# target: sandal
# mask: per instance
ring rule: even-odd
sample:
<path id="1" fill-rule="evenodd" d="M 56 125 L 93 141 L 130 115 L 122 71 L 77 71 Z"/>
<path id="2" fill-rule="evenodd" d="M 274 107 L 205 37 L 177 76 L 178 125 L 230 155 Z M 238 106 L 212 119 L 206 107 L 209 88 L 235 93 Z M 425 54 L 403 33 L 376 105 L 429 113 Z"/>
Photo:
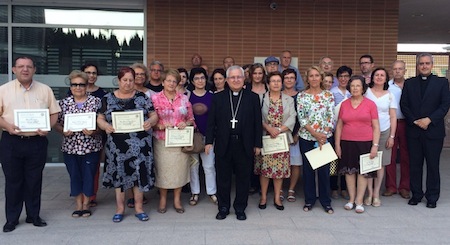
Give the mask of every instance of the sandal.
<path id="1" fill-rule="evenodd" d="M 141 221 L 147 221 L 149 220 L 149 216 L 144 212 L 144 213 L 135 214 L 135 217 L 139 219 Z"/>
<path id="2" fill-rule="evenodd" d="M 192 194 L 190 198 L 189 204 L 192 206 L 194 206 L 198 203 L 199 197 L 199 195 L 197 194 Z"/>
<path id="3" fill-rule="evenodd" d="M 347 210 L 352 210 L 354 206 L 354 204 L 349 202 L 348 203 L 344 205 L 344 209 Z"/>
<path id="4" fill-rule="evenodd" d="M 89 210 L 82 210 L 81 212 L 81 216 L 84 217 L 90 217 L 92 214 L 93 213 Z"/>
<path id="5" fill-rule="evenodd" d="M 307 212 L 312 210 L 312 206 L 313 208 L 312 204 L 305 204 L 303 207 L 303 211 Z"/>
<path id="6" fill-rule="evenodd" d="M 373 198 L 372 206 L 375 207 L 380 207 L 381 206 L 381 202 L 380 198 Z"/>
<path id="7" fill-rule="evenodd" d="M 365 210 L 363 204 L 358 204 L 360 205 L 356 204 L 355 212 L 360 214 L 364 212 Z"/>
<path id="8" fill-rule="evenodd" d="M 177 213 L 181 214 L 185 212 L 185 210 L 182 206 L 179 208 L 175 207 L 175 206 L 174 204 L 174 208 Z"/>
<path id="9" fill-rule="evenodd" d="M 372 197 L 366 197 L 364 200 L 364 205 L 368 206 L 372 205 Z"/>
<path id="10" fill-rule="evenodd" d="M 72 215 L 73 218 L 78 218 L 82 216 L 82 211 L 81 210 L 77 210 L 73 212 Z"/>
<path id="11" fill-rule="evenodd" d="M 163 208 L 159 208 L 158 207 L 157 212 L 162 214 L 166 213 L 167 209 L 165 207 Z"/>
<path id="12" fill-rule="evenodd" d="M 134 208 L 135 206 L 134 198 L 129 198 L 127 201 L 127 207 L 130 208 Z"/>
<path id="13" fill-rule="evenodd" d="M 115 214 L 112 219 L 113 222 L 117 223 L 122 221 L 124 216 L 123 214 Z"/>
<path id="14" fill-rule="evenodd" d="M 296 201 L 295 192 L 294 190 L 288 190 L 288 194 L 287 199 L 288 202 L 294 202 Z"/>
<path id="15" fill-rule="evenodd" d="M 283 190 L 280 190 L 280 200 L 283 201 L 284 201 L 284 195 Z"/>
<path id="16" fill-rule="evenodd" d="M 325 206 L 323 207 L 325 212 L 329 214 L 333 214 L 334 212 L 333 208 L 330 206 Z"/>
<path id="17" fill-rule="evenodd" d="M 96 201 L 97 200 L 92 200 L 89 202 L 89 206 L 92 207 L 96 207 L 98 205 Z"/>
<path id="18" fill-rule="evenodd" d="M 211 194 L 213 195 L 209 195 L 209 197 L 211 201 L 212 202 L 217 205 L 218 204 L 218 200 L 215 194 Z"/>

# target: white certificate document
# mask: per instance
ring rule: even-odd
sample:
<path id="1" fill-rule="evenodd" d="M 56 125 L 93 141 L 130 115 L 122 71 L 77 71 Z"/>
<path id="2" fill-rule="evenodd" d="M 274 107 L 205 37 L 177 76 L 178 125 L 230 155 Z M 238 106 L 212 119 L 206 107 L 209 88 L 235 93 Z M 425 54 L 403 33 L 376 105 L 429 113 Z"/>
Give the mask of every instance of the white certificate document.
<path id="1" fill-rule="evenodd" d="M 188 126 L 183 129 L 173 128 L 166 128 L 165 131 L 165 147 L 177 147 L 192 146 L 193 144 L 194 127 L 192 126 Z"/>
<path id="2" fill-rule="evenodd" d="M 21 132 L 34 132 L 39 129 L 43 131 L 51 131 L 49 111 L 48 109 L 15 109 L 14 112 L 14 124 L 19 127 Z"/>
<path id="3" fill-rule="evenodd" d="M 138 110 L 136 111 L 117 112 L 113 112 L 111 113 L 112 119 L 112 123 L 114 130 L 115 128 L 115 133 L 126 133 L 144 131 L 143 125 L 144 121 L 143 111 L 142 110 Z"/>
<path id="4" fill-rule="evenodd" d="M 277 153 L 288 152 L 289 150 L 289 146 L 286 133 L 282 133 L 277 136 L 277 137 L 273 138 L 272 139 L 270 135 L 263 136 L 262 139 L 263 147 L 261 150 L 261 154 L 264 155 L 272 154 Z"/>
<path id="5" fill-rule="evenodd" d="M 64 132 L 70 131 L 75 132 L 79 132 L 83 130 L 84 129 L 91 130 L 95 130 L 96 128 L 96 113 L 94 112 L 90 112 L 88 113 L 83 113 L 65 114 L 64 119 Z"/>
<path id="6" fill-rule="evenodd" d="M 361 155 L 360 158 L 360 174 L 364 174 L 375 171 L 381 169 L 382 165 L 382 151 L 378 151 L 376 157 L 372 159 L 370 159 L 370 153 Z"/>
<path id="7" fill-rule="evenodd" d="M 327 144 L 322 145 L 322 150 L 318 147 L 305 153 L 305 155 L 309 162 L 311 166 L 314 170 L 331 162 L 337 159 L 338 158 L 333 148 L 330 143 L 325 143 Z"/>

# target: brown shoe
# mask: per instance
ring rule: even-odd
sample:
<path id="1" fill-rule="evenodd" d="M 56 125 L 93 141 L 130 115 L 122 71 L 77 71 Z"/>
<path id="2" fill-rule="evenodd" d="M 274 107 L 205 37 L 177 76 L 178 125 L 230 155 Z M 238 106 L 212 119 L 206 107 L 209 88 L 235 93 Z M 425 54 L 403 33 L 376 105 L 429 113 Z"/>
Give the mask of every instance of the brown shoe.
<path id="1" fill-rule="evenodd" d="M 397 193 L 395 191 L 387 190 L 381 195 L 386 196 L 391 196 Z"/>
<path id="2" fill-rule="evenodd" d="M 404 189 L 400 189 L 402 190 L 399 190 L 400 196 L 405 199 L 409 199 L 410 197 L 410 192 Z"/>

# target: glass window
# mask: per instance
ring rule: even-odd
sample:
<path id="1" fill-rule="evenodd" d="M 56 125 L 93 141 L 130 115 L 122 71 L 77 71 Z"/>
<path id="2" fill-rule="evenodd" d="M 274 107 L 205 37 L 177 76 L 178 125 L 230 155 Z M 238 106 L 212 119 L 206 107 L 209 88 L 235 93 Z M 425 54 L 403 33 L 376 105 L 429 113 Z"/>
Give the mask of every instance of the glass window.
<path id="1" fill-rule="evenodd" d="M 8 69 L 8 55 L 7 36 L 7 27 L 0 27 L 0 82 L 5 81 L 6 77 L 7 79 Z"/>
<path id="2" fill-rule="evenodd" d="M 7 11 L 7 6 L 3 5 L 0 5 L 0 23 L 6 23 L 7 21 L 7 16 L 8 18 Z"/>
<path id="3" fill-rule="evenodd" d="M 121 11 L 113 10 L 89 10 L 52 8 L 39 6 L 13 6 L 13 23 L 31 23 L 54 24 L 74 25 L 79 26 L 85 25 L 90 26 L 94 25 L 97 26 L 123 26 L 144 27 L 144 15 L 142 11 L 139 12 L 122 10 Z"/>
<path id="4" fill-rule="evenodd" d="M 87 62 L 96 63 L 103 75 L 114 75 L 118 69 L 123 66 L 128 66 L 137 61 L 143 62 L 143 31 L 139 30 L 84 29 L 74 28 L 45 28 L 15 27 L 13 30 L 13 57 L 24 55 L 32 56 L 35 60 L 37 69 L 36 74 L 48 74 L 67 75 L 74 69 L 79 69 L 81 65 Z"/>

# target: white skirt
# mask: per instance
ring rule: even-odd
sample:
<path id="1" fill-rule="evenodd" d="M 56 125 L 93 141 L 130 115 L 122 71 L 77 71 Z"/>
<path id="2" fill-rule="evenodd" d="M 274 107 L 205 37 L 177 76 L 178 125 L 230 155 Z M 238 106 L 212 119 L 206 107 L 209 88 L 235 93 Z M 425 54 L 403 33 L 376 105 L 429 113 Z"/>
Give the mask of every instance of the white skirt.
<path id="1" fill-rule="evenodd" d="M 294 145 L 290 145 L 290 165 L 293 166 L 302 166 L 303 164 L 302 157 L 300 151 L 299 142 L 298 142 Z"/>

